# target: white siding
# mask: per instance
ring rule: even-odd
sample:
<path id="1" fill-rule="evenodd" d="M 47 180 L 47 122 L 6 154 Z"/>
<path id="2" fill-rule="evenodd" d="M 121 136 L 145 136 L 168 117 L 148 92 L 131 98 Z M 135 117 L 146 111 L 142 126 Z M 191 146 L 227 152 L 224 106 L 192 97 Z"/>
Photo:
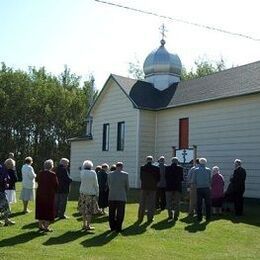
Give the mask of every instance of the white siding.
<path id="1" fill-rule="evenodd" d="M 165 154 L 169 162 L 172 152 L 171 146 L 178 146 L 179 142 L 179 119 L 189 117 L 189 146 L 198 145 L 198 156 L 207 158 L 209 167 L 218 165 L 225 177 L 227 185 L 229 181 L 229 178 L 233 172 L 233 163 L 234 159 L 239 158 L 243 161 L 243 165 L 247 171 L 246 190 L 245 196 L 260 198 L 260 165 L 259 161 L 260 157 L 260 94 L 253 95 L 217 101 L 159 111 L 157 117 L 157 128 L 156 151 L 157 156 L 161 154 Z"/>
<path id="2" fill-rule="evenodd" d="M 139 130 L 140 134 L 139 135 L 139 157 L 138 172 L 139 170 L 141 165 L 145 164 L 146 162 L 146 157 L 147 155 L 151 155 L 155 157 L 155 148 L 156 130 L 156 126 L 155 128 L 156 122 L 156 114 L 154 111 L 140 110 L 140 119 Z M 138 178 L 138 186 L 137 184 L 138 188 L 140 184 L 140 180 Z"/>
<path id="3" fill-rule="evenodd" d="M 91 113 L 93 117 L 93 140 L 89 141 L 80 141 L 72 142 L 71 147 L 71 174 L 74 180 L 79 179 L 79 173 L 78 168 L 84 160 L 88 159 L 92 160 L 95 166 L 103 163 L 114 164 L 118 161 L 124 162 L 124 170 L 129 173 L 130 186 L 134 187 L 136 186 L 137 178 L 137 164 L 136 160 L 137 146 L 136 142 L 138 121 L 137 119 L 139 111 L 133 108 L 133 106 L 131 102 L 116 83 L 111 79 L 107 84 L 94 108 Z M 125 146 L 124 151 L 117 151 L 117 122 L 125 121 Z M 102 146 L 103 124 L 108 123 L 110 124 L 109 144 L 109 151 L 102 151 Z"/>

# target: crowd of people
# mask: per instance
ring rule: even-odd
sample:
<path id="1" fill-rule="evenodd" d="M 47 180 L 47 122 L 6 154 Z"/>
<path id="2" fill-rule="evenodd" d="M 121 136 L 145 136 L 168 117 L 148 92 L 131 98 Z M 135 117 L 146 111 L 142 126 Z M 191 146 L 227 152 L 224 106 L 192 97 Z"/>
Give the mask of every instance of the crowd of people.
<path id="1" fill-rule="evenodd" d="M 188 216 L 196 217 L 199 222 L 203 219 L 203 204 L 205 208 L 206 221 L 210 221 L 212 213 L 221 215 L 224 207 L 223 202 L 234 202 L 235 216 L 243 215 L 243 196 L 245 189 L 246 170 L 241 166 L 241 160 L 237 159 L 234 162 L 234 171 L 226 191 L 224 191 L 225 182 L 218 166 L 208 169 L 206 158 L 197 158 L 188 174 L 184 177 L 184 169 L 180 165 L 177 157 L 171 158 L 171 165 L 166 165 L 164 156 L 160 157 L 156 164 L 152 156 L 147 156 L 145 165 L 140 167 L 140 197 L 136 223 L 142 223 L 146 214 L 148 223 L 153 222 L 156 210 L 161 211 L 167 209 L 169 222 L 177 221 L 180 213 L 180 204 L 183 193 L 183 181 L 187 181 L 187 189 L 189 196 Z M 128 172 L 123 171 L 123 162 L 118 162 L 110 167 L 106 163 L 96 166 L 94 171 L 92 161 L 86 159 L 80 168 L 80 186 L 79 191 L 78 210 L 82 217 L 82 230 L 90 231 L 95 229 L 91 224 L 93 215 L 108 215 L 109 225 L 111 231 L 121 232 L 125 214 L 125 208 L 129 186 Z M 40 232 L 52 232 L 50 225 L 55 219 L 68 219 L 65 213 L 72 180 L 69 173 L 69 159 L 61 158 L 58 166 L 54 168 L 54 163 L 51 159 L 44 161 L 43 170 L 36 174 L 32 165 L 34 160 L 27 156 L 21 169 L 22 175 L 22 190 L 20 194 L 20 199 L 23 203 L 23 214 L 31 213 L 28 207 L 30 201 L 36 201 L 35 214 Z M 15 185 L 17 181 L 16 166 L 13 153 L 10 153 L 4 164 L 0 166 L 0 215 L 3 219 L 2 226 L 15 225 L 14 221 L 10 219 L 11 211 L 11 205 L 16 202 L 16 189 Z"/>

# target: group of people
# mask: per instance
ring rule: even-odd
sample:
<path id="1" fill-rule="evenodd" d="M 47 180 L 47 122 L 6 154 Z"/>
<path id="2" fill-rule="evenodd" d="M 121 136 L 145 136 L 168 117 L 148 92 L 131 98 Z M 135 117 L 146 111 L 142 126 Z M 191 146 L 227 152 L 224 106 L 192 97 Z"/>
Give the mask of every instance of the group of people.
<path id="1" fill-rule="evenodd" d="M 108 206 L 108 218 L 111 231 L 121 232 L 125 213 L 125 207 L 129 185 L 128 173 L 123 170 L 123 162 L 118 162 L 110 167 L 105 163 L 93 169 L 93 163 L 89 160 L 85 160 L 80 168 L 80 177 L 81 181 L 79 192 L 78 209 L 82 217 L 83 222 L 82 229 L 88 231 L 95 229 L 91 224 L 93 215 L 98 214 L 107 214 L 106 210 Z M 31 212 L 28 207 L 29 201 L 34 201 L 36 192 L 36 218 L 39 222 L 39 231 L 46 232 L 51 232 L 50 224 L 57 218 L 62 219 L 68 218 L 65 214 L 68 197 L 72 180 L 69 174 L 69 159 L 61 158 L 58 166 L 54 168 L 54 163 L 51 159 L 44 161 L 43 170 L 36 175 L 32 166 L 34 160 L 30 157 L 26 157 L 21 170 L 22 174 L 22 190 L 19 198 L 23 201 L 23 210 L 24 214 Z M 211 171 L 206 165 L 208 161 L 204 158 L 198 158 L 188 173 L 187 178 L 189 197 L 189 206 L 188 215 L 196 216 L 198 221 L 202 221 L 203 203 L 204 202 L 207 222 L 211 219 L 211 214 L 221 214 L 224 200 L 230 201 L 234 203 L 235 214 L 240 217 L 243 213 L 243 196 L 245 189 L 246 170 L 241 166 L 241 160 L 237 159 L 233 162 L 235 168 L 226 192 L 224 192 L 224 178 L 218 166 L 214 166 Z M 166 166 L 164 156 L 160 157 L 156 165 L 152 156 L 147 156 L 145 165 L 140 167 L 140 182 L 141 188 L 137 220 L 140 224 L 147 214 L 147 222 L 153 222 L 156 209 L 162 210 L 167 209 L 168 213 L 168 222 L 177 221 L 180 213 L 180 203 L 183 191 L 184 171 L 176 156 L 171 159 L 171 165 Z M 11 152 L 8 158 L 0 168 L 0 213 L 3 217 L 5 226 L 16 224 L 9 218 L 11 211 L 11 204 L 16 202 L 15 184 L 17 180 L 16 167 L 14 157 Z"/>
<path id="2" fill-rule="evenodd" d="M 186 179 L 187 183 L 187 189 L 189 196 L 189 208 L 188 212 L 189 216 L 196 216 L 198 221 L 202 221 L 203 204 L 205 205 L 206 219 L 208 222 L 213 214 L 222 214 L 223 202 L 233 202 L 236 217 L 243 215 L 243 196 L 245 189 L 246 171 L 241 165 L 241 160 L 237 159 L 234 162 L 234 171 L 227 189 L 228 190 L 224 191 L 225 180 L 218 166 L 214 166 L 212 170 L 206 167 L 207 161 L 205 158 L 197 158 L 194 165 L 189 171 Z M 141 191 L 138 214 L 138 222 L 142 222 L 146 212 L 148 223 L 153 221 L 156 208 L 162 210 L 167 209 L 168 213 L 168 222 L 170 222 L 178 220 L 180 209 L 180 203 L 183 191 L 184 174 L 184 170 L 179 164 L 177 157 L 173 157 L 170 166 L 165 165 L 165 159 L 162 155 L 158 161 L 158 165 L 154 164 L 152 156 L 147 156 L 145 165 L 141 167 L 140 171 Z"/>
<path id="3" fill-rule="evenodd" d="M 54 163 L 52 159 L 44 161 L 44 169 L 36 175 L 33 166 L 33 159 L 30 157 L 25 157 L 24 164 L 21 169 L 22 175 L 22 190 L 20 194 L 20 198 L 23 202 L 23 213 L 26 214 L 31 212 L 28 207 L 29 201 L 34 201 L 36 197 L 36 217 L 39 221 L 39 230 L 46 232 L 52 231 L 49 227 L 50 223 L 57 217 L 61 219 L 66 218 L 65 212 L 69 191 L 69 186 L 72 180 L 69 176 L 68 165 L 69 167 L 69 160 L 65 158 L 62 158 L 59 163 L 58 167 L 54 168 Z M 11 205 L 16 202 L 16 189 L 15 184 L 18 180 L 16 170 L 16 165 L 13 153 L 9 153 L 9 158 L 5 160 L 4 165 L 0 165 L 0 213 L 3 217 L 4 221 L 2 224 L 6 226 L 15 224 L 15 222 L 8 217 L 11 215 Z"/>

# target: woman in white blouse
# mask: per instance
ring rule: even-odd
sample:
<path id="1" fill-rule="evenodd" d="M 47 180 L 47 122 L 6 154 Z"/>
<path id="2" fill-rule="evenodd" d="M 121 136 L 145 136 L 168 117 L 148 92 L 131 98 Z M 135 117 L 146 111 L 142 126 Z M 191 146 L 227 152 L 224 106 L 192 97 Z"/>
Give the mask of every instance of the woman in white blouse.
<path id="1" fill-rule="evenodd" d="M 80 195 L 78 205 L 79 211 L 82 215 L 83 221 L 83 225 L 82 229 L 87 230 L 85 231 L 94 230 L 94 227 L 90 226 L 92 215 L 95 214 L 99 213 L 99 210 L 97 201 L 99 192 L 99 188 L 98 183 L 96 172 L 92 169 L 93 165 L 92 161 L 87 160 L 83 162 L 82 169 L 80 173 L 81 182 L 80 189 Z"/>
<path id="2" fill-rule="evenodd" d="M 22 167 L 21 172 L 22 170 L 22 191 L 20 195 L 20 198 L 23 202 L 24 209 L 23 210 L 24 213 L 28 213 L 31 211 L 28 209 L 28 205 L 29 201 L 34 201 L 35 199 L 35 190 L 36 186 L 35 181 L 36 175 L 32 166 L 33 160 L 31 157 L 26 157 L 25 159 L 25 163 Z"/>

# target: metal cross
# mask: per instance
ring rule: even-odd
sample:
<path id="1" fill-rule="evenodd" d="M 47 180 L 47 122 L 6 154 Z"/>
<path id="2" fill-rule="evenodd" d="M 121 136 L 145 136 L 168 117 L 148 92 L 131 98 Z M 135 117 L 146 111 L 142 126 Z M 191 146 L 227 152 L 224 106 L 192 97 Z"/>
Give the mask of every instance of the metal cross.
<path id="1" fill-rule="evenodd" d="M 162 38 L 164 41 L 165 36 L 166 38 L 165 32 L 167 32 L 166 28 L 164 24 L 164 22 L 160 27 L 159 29 L 161 34 L 162 34 Z"/>
<path id="2" fill-rule="evenodd" d="M 183 155 L 183 163 L 186 163 L 186 155 L 188 154 L 184 148 L 182 155 Z"/>

